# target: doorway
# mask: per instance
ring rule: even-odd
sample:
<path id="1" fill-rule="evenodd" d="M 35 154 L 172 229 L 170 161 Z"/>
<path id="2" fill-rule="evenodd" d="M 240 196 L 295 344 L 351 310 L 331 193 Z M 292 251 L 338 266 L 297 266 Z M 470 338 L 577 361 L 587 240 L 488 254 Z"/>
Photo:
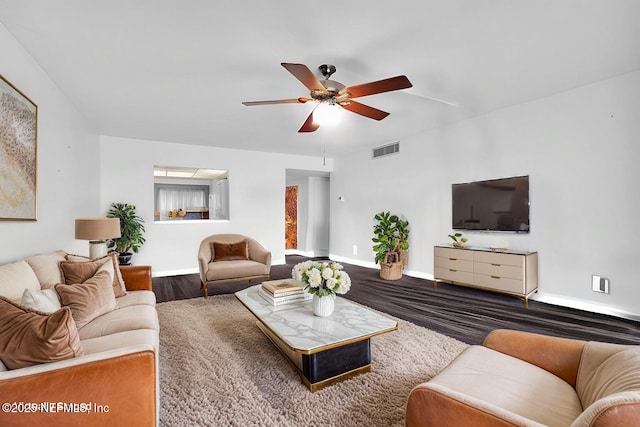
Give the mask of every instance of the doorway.
<path id="1" fill-rule="evenodd" d="M 285 203 L 285 254 L 295 254 L 310 257 L 325 257 L 329 255 L 329 237 L 330 231 L 329 227 L 330 207 L 330 176 L 328 172 L 287 169 L 286 174 Z M 295 236 L 295 248 L 293 241 L 292 236 Z"/>

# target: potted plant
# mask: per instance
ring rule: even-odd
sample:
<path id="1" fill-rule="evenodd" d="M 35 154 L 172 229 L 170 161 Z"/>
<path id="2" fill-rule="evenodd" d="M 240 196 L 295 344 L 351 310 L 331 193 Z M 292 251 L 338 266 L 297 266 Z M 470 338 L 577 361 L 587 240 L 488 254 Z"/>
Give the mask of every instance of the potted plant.
<path id="1" fill-rule="evenodd" d="M 452 239 L 453 241 L 452 245 L 457 248 L 461 248 L 462 249 L 466 247 L 466 243 L 468 240 L 467 238 L 463 237 L 463 233 L 458 232 L 454 234 L 450 234 L 448 237 Z"/>
<path id="2" fill-rule="evenodd" d="M 120 222 L 121 237 L 109 240 L 107 243 L 109 249 L 119 253 L 119 260 L 121 265 L 129 265 L 132 256 L 132 252 L 137 253 L 139 249 L 145 241 L 143 234 L 145 230 L 144 225 L 144 220 L 140 217 L 136 215 L 135 206 L 125 203 L 112 203 L 107 215 L 110 218 L 118 218 Z"/>
<path id="3" fill-rule="evenodd" d="M 388 212 L 380 212 L 374 216 L 374 220 L 378 222 L 373 226 L 374 236 L 371 240 L 374 242 L 373 249 L 375 253 L 375 263 L 379 263 L 385 259 L 386 253 L 393 252 L 397 244 L 397 238 L 395 235 L 395 224 L 399 218 L 395 215 L 392 215 Z"/>
<path id="4" fill-rule="evenodd" d="M 396 280 L 402 277 L 402 270 L 406 265 L 408 255 L 407 250 L 409 246 L 407 239 L 409 234 L 408 221 L 400 219 L 398 216 L 387 211 L 378 213 L 374 216 L 374 220 L 377 221 L 374 225 L 373 249 L 375 253 L 375 262 L 380 264 L 380 277 L 387 280 Z"/>

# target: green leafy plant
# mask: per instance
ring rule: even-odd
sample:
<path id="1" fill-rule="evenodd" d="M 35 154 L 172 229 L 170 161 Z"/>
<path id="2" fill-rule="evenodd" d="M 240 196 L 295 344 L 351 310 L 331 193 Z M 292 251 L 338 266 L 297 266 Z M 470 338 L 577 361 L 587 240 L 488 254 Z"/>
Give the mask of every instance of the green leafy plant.
<path id="1" fill-rule="evenodd" d="M 375 253 L 375 262 L 378 263 L 384 259 L 386 253 L 395 251 L 399 249 L 407 250 L 409 246 L 408 242 L 409 230 L 409 222 L 398 217 L 398 215 L 392 214 L 388 211 L 383 211 L 374 216 L 375 223 L 373 228 L 374 234 L 372 240 L 374 244 L 373 249 Z"/>
<path id="2" fill-rule="evenodd" d="M 139 249 L 145 241 L 143 234 L 145 230 L 144 225 L 144 220 L 140 217 L 136 215 L 135 206 L 124 203 L 112 203 L 107 215 L 110 218 L 118 218 L 120 221 L 121 238 L 110 239 L 107 243 L 109 249 L 114 250 L 119 253 L 126 253 L 131 251 L 137 253 Z"/>
<path id="3" fill-rule="evenodd" d="M 409 223 L 407 220 L 403 220 L 399 218 L 396 223 L 396 233 L 398 240 L 398 244 L 399 248 L 406 251 L 409 247 L 408 239 L 410 230 L 409 229 Z"/>
<path id="4" fill-rule="evenodd" d="M 456 247 L 465 247 L 468 240 L 466 237 L 463 237 L 463 234 L 459 232 L 447 236 L 453 240 L 453 246 Z"/>

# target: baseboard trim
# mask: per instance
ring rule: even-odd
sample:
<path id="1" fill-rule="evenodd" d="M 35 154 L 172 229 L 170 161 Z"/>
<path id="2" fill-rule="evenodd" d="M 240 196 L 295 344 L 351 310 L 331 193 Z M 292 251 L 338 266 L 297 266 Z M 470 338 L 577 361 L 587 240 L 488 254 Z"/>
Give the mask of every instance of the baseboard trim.
<path id="1" fill-rule="evenodd" d="M 375 263 L 341 256 L 333 254 L 329 254 L 330 260 L 358 266 L 362 267 L 375 269 L 379 269 L 379 265 L 375 264 Z"/>
<path id="2" fill-rule="evenodd" d="M 373 262 L 364 261 L 336 255 L 330 253 L 329 257 L 332 261 L 347 263 L 345 264 L 355 265 L 366 268 L 375 269 L 379 270 L 380 266 Z M 434 276 L 431 274 L 410 270 L 404 270 L 402 274 L 411 277 L 419 278 L 429 280 L 433 280 Z"/>
<path id="3" fill-rule="evenodd" d="M 627 319 L 635 321 L 640 321 L 640 315 L 610 307 L 585 301 L 574 299 L 553 294 L 544 293 L 539 291 L 538 293 L 531 296 L 529 300 L 534 300 L 538 302 L 586 311 L 601 314 Z"/>
<path id="4" fill-rule="evenodd" d="M 324 250 L 313 251 L 304 251 L 296 249 L 286 249 L 285 251 L 285 255 L 297 255 L 306 257 L 310 258 L 319 257 L 325 257 L 329 256 L 328 251 Z"/>

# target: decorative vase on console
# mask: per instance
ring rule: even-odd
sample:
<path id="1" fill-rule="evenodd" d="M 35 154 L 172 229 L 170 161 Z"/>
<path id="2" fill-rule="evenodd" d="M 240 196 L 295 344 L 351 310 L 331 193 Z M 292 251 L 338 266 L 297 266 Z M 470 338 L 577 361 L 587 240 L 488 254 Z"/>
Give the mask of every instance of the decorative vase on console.
<path id="1" fill-rule="evenodd" d="M 351 283 L 349 275 L 343 270 L 343 266 L 335 262 L 315 261 L 310 260 L 297 264 L 292 271 L 292 279 L 303 282 L 305 291 L 313 294 L 312 307 L 314 315 L 321 317 L 329 316 L 334 312 L 336 294 L 344 294 L 349 291 Z"/>

